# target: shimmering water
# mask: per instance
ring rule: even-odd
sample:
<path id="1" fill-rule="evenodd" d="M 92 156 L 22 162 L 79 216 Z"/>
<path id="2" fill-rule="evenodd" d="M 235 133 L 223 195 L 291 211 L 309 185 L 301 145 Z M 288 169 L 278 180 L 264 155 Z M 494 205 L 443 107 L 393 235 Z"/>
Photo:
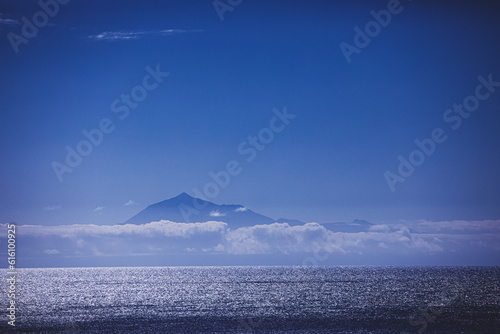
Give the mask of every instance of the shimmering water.
<path id="1" fill-rule="evenodd" d="M 114 333 L 365 333 L 500 333 L 500 268 L 428 267 L 154 267 L 138 268 L 18 269 L 17 332 Z M 0 331 L 8 331 L 5 311 L 1 318 Z M 6 293 L 3 289 L 0 301 L 4 306 L 8 303 Z"/>

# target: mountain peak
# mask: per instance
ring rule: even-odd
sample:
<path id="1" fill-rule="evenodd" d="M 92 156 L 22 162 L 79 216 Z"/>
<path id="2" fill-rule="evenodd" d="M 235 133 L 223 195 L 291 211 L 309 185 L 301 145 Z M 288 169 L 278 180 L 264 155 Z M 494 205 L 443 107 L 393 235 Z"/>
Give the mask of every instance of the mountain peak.
<path id="1" fill-rule="evenodd" d="M 192 199 L 194 198 L 185 192 L 183 192 L 178 195 L 172 198 L 171 197 L 171 201 L 173 199 Z"/>
<path id="2" fill-rule="evenodd" d="M 151 205 L 124 223 L 133 224 L 145 224 L 153 221 L 168 220 L 175 222 L 184 222 L 188 223 L 193 222 L 220 221 L 228 223 L 231 228 L 237 228 L 245 226 L 249 226 L 267 224 L 271 224 L 275 221 L 270 218 L 256 213 L 246 208 L 242 205 L 220 205 L 198 198 L 193 197 L 184 192 L 174 197 Z"/>
<path id="3" fill-rule="evenodd" d="M 171 207 L 180 205 L 181 204 L 191 205 L 192 206 L 195 200 L 201 203 L 207 202 L 198 198 L 196 198 L 191 196 L 185 192 L 183 192 L 178 195 L 169 199 L 153 204 L 155 206 L 171 206 Z"/>

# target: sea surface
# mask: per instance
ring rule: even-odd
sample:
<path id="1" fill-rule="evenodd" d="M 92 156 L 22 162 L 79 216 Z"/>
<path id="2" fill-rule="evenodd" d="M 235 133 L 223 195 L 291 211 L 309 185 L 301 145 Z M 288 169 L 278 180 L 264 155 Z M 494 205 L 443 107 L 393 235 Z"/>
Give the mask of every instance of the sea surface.
<path id="1" fill-rule="evenodd" d="M 500 267 L 350 267 L 162 267 L 116 268 L 17 269 L 16 324 L 15 331 L 7 323 L 7 283 L 2 283 L 0 300 L 2 309 L 0 332 L 57 333 L 500 333 Z M 2 281 L 6 282 L 7 269 L 2 269 Z"/>

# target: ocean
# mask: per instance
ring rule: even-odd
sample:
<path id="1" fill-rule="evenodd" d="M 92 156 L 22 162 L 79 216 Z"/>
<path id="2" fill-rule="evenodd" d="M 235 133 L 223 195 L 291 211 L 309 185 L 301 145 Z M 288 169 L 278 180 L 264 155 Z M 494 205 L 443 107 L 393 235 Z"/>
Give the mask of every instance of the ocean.
<path id="1" fill-rule="evenodd" d="M 7 284 L 2 284 L 0 302 L 4 305 L 0 332 L 39 333 L 307 333 L 500 333 L 500 267 L 382 267 L 376 266 L 298 267 L 160 267 L 102 268 L 17 269 L 16 324 L 15 329 L 7 323 Z M 6 278 L 7 270 L 2 268 L 2 277 Z"/>

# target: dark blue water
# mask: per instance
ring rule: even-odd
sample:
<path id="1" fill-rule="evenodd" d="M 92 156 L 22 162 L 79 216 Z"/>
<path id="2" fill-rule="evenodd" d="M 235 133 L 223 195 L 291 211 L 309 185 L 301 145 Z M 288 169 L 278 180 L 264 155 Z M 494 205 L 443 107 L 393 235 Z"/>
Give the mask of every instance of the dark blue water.
<path id="1" fill-rule="evenodd" d="M 17 332 L 110 333 L 430 333 L 500 333 L 500 268 L 432 267 L 181 267 L 149 267 L 145 268 L 81 268 L 59 269 L 18 269 Z M 5 311 L 0 326 L 2 332 L 10 331 Z M 8 303 L 6 293 L 3 289 L 0 301 L 4 306 Z"/>

